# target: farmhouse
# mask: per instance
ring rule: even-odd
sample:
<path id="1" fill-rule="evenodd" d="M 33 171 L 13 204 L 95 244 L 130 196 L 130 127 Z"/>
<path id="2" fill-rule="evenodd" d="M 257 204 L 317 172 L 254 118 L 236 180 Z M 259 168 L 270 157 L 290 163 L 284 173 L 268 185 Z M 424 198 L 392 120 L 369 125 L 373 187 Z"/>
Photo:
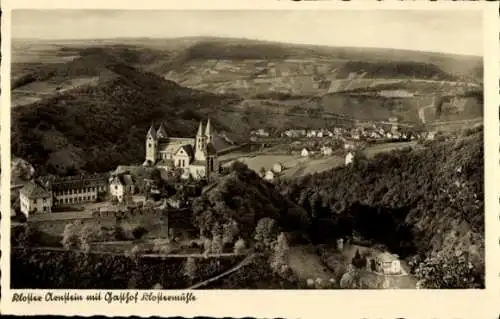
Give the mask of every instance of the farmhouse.
<path id="1" fill-rule="evenodd" d="M 107 184 L 106 176 L 101 174 L 93 174 L 91 175 L 80 175 L 64 177 L 60 177 L 50 176 L 41 178 L 40 180 L 44 185 L 48 191 L 52 193 L 54 206 L 59 206 L 67 204 L 76 204 L 88 202 L 96 200 L 100 193 L 106 192 Z"/>
<path id="2" fill-rule="evenodd" d="M 111 176 L 109 180 L 110 189 L 110 193 L 113 199 L 117 199 L 120 203 L 126 198 L 131 195 L 135 193 L 135 188 L 134 181 L 131 175 L 127 173 L 124 173 Z"/>
<path id="3" fill-rule="evenodd" d="M 378 271 L 385 274 L 400 274 L 401 272 L 401 266 L 400 261 L 397 255 L 390 254 L 390 253 L 385 252 L 376 257 L 376 266 Z"/>
<path id="4" fill-rule="evenodd" d="M 25 185 L 20 191 L 20 208 L 22 213 L 28 218 L 30 214 L 43 213 L 50 213 L 52 205 L 52 194 L 41 182 L 35 181 L 37 182 L 31 182 Z"/>
<path id="5" fill-rule="evenodd" d="M 345 166 L 347 166 L 353 163 L 354 158 L 354 154 L 352 152 L 348 152 L 345 157 Z"/>
<path id="6" fill-rule="evenodd" d="M 301 152 L 301 156 L 304 157 L 308 157 L 309 155 L 309 151 L 305 148 L 303 148 Z"/>
<path id="7" fill-rule="evenodd" d="M 270 170 L 269 170 L 265 173 L 264 178 L 264 179 L 268 181 L 273 181 L 275 177 L 275 176 L 274 172 Z"/>
<path id="8" fill-rule="evenodd" d="M 210 120 L 208 120 L 204 131 L 201 121 L 195 138 L 188 138 L 168 137 L 162 125 L 161 124 L 157 132 L 152 125 L 146 136 L 146 160 L 144 165 L 154 165 L 169 170 L 176 168 L 182 169 L 184 178 L 192 177 L 196 179 L 204 179 L 217 174 L 219 170 L 219 166 L 217 152 L 213 143 L 214 136 L 210 124 Z"/>
<path id="9" fill-rule="evenodd" d="M 280 173 L 282 172 L 284 168 L 283 164 L 279 163 L 275 163 L 277 164 L 274 164 L 272 171 L 275 173 Z"/>

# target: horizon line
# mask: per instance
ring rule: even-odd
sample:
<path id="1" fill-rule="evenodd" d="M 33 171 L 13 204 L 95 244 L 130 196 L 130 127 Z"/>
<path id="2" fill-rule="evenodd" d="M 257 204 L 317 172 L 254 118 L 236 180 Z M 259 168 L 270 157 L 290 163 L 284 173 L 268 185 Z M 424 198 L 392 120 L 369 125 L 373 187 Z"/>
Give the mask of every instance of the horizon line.
<path id="1" fill-rule="evenodd" d="M 197 36 L 166 37 L 157 37 L 143 36 L 129 37 L 125 36 L 108 38 L 88 38 L 84 37 L 75 39 L 69 38 L 49 38 L 41 37 L 43 38 L 29 37 L 11 37 L 11 41 L 27 40 L 36 41 L 51 41 L 55 42 L 60 41 L 70 42 L 85 41 L 91 41 L 130 40 L 137 39 L 160 40 L 192 39 L 201 38 L 207 38 L 233 40 L 246 40 L 260 42 L 291 45 L 302 46 L 313 46 L 325 48 L 338 48 L 359 49 L 388 50 L 414 52 L 458 56 L 467 57 L 472 57 L 484 59 L 484 55 L 480 55 L 467 53 L 461 53 L 440 51 L 436 51 L 421 49 L 409 49 L 389 47 L 353 46 L 336 46 L 320 44 L 293 42 L 284 42 L 254 38 L 240 37 L 232 37 L 210 36 L 201 35 Z"/>

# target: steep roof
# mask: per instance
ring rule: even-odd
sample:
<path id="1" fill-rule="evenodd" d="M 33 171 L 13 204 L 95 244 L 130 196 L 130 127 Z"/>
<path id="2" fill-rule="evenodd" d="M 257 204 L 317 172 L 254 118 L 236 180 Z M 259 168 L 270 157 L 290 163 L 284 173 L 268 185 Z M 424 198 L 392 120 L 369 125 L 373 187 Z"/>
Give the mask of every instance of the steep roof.
<path id="1" fill-rule="evenodd" d="M 27 184 L 20 190 L 21 194 L 31 199 L 51 197 L 51 193 L 43 186 L 38 182 L 31 182 Z"/>
<path id="2" fill-rule="evenodd" d="M 129 174 L 119 174 L 114 176 L 112 182 L 117 182 L 123 185 L 130 186 L 130 185 L 134 185 L 134 182 L 132 176 Z"/>
<path id="3" fill-rule="evenodd" d="M 212 131 L 211 126 L 210 119 L 208 119 L 207 122 L 205 130 L 205 136 L 209 136 L 212 135 Z"/>
<path id="4" fill-rule="evenodd" d="M 180 149 L 183 149 L 190 158 L 192 158 L 194 154 L 194 151 L 192 145 L 188 144 L 183 144 L 185 145 L 181 145 L 175 153 L 176 155 L 178 151 L 179 152 Z"/>
<path id="5" fill-rule="evenodd" d="M 203 134 L 203 128 L 202 121 L 200 121 L 199 127 L 198 129 L 197 136 L 202 136 Z"/>
<path id="6" fill-rule="evenodd" d="M 156 133 L 158 138 L 167 138 L 168 136 L 163 126 L 163 124 L 161 124 L 157 132 Z"/>
<path id="7" fill-rule="evenodd" d="M 206 147 L 206 151 L 208 155 L 216 155 L 217 153 L 217 151 L 214 145 L 212 144 L 214 143 L 208 143 Z"/>
<path id="8" fill-rule="evenodd" d="M 156 139 L 156 130 L 155 130 L 153 125 L 152 124 L 147 134 L 147 136 L 151 136 L 154 139 Z"/>

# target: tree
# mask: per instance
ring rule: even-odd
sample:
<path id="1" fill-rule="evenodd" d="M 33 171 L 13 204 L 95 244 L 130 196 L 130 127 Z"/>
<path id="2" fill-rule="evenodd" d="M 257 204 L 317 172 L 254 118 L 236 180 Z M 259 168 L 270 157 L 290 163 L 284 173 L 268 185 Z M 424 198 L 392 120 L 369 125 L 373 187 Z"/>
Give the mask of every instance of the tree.
<path id="1" fill-rule="evenodd" d="M 79 236 L 79 245 L 80 249 L 86 253 L 90 252 L 90 244 L 91 242 L 96 240 L 99 236 L 99 231 L 98 231 L 89 223 L 85 223 L 87 224 L 84 224 L 80 231 Z"/>
<path id="2" fill-rule="evenodd" d="M 75 224 L 73 223 L 67 223 L 65 227 L 62 237 L 63 237 L 61 243 L 65 249 L 69 250 L 78 246 L 79 242 L 79 238 L 77 236 L 77 228 Z"/>
<path id="3" fill-rule="evenodd" d="M 229 244 L 233 243 L 234 239 L 234 238 L 238 233 L 238 225 L 236 221 L 232 220 L 229 222 L 224 224 L 223 227 L 222 234 L 223 232 L 222 238 L 223 244 Z"/>
<path id="4" fill-rule="evenodd" d="M 361 256 L 359 250 L 356 250 L 355 256 L 353 258 L 351 262 L 354 267 L 359 268 L 365 268 L 367 262 L 365 257 Z"/>
<path id="5" fill-rule="evenodd" d="M 276 221 L 273 219 L 265 217 L 259 220 L 256 226 L 254 240 L 255 238 L 257 249 L 267 249 L 271 248 L 271 245 L 275 237 L 274 237 L 277 232 L 277 228 Z"/>
<path id="6" fill-rule="evenodd" d="M 270 265 L 272 270 L 279 275 L 283 277 L 288 277 L 290 274 L 290 269 L 288 263 L 288 259 L 289 247 L 287 238 L 284 233 L 280 233 L 277 238 L 273 248 L 273 253 L 270 259 Z"/>
<path id="7" fill-rule="evenodd" d="M 214 254 L 218 254 L 223 253 L 224 246 L 223 243 L 222 226 L 221 228 L 220 224 L 216 223 L 212 231 L 211 252 Z"/>
<path id="8" fill-rule="evenodd" d="M 418 280 L 417 285 L 422 288 L 435 289 L 445 289 L 456 288 L 460 289 L 475 288 L 481 288 L 482 285 L 480 275 L 481 271 L 474 266 L 465 253 L 459 253 L 453 254 L 439 254 L 427 258 L 416 267 L 415 275 Z"/>
<path id="9" fill-rule="evenodd" d="M 186 277 L 188 277 L 191 283 L 196 277 L 197 273 L 197 269 L 196 260 L 192 257 L 188 257 L 186 260 L 184 267 L 184 273 Z"/>
<path id="10" fill-rule="evenodd" d="M 266 172 L 266 169 L 263 167 L 261 167 L 259 171 L 260 176 L 264 176 Z"/>
<path id="11" fill-rule="evenodd" d="M 246 247 L 245 241 L 241 238 L 239 238 L 236 242 L 234 246 L 234 252 L 235 254 L 239 254 L 243 253 Z"/>

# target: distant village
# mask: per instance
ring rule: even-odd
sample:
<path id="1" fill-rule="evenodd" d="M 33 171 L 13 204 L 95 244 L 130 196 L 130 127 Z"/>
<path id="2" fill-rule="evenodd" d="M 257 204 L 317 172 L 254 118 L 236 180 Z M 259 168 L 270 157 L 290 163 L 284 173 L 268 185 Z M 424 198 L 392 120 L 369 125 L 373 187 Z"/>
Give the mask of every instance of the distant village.
<path id="1" fill-rule="evenodd" d="M 227 168 L 227 164 L 223 165 L 213 142 L 213 133 L 209 119 L 204 127 L 201 122 L 195 138 L 168 137 L 163 127 L 156 128 L 152 126 L 146 134 L 146 147 L 145 162 L 140 166 L 142 174 L 134 173 L 125 166 L 120 167 L 114 172 L 106 174 L 90 174 L 65 177 L 43 176 L 25 183 L 13 183 L 12 190 L 19 192 L 19 210 L 26 218 L 41 213 L 62 212 L 66 206 L 70 212 L 72 207 L 92 202 L 96 205 L 86 205 L 85 211 L 111 210 L 121 205 L 143 205 L 149 198 L 164 199 L 163 206 L 177 209 L 189 205 L 189 200 L 184 189 L 183 196 L 179 196 L 181 188 L 191 188 L 190 196 L 199 196 L 205 186 Z M 271 132 L 263 128 L 251 130 L 250 141 L 255 143 L 268 138 L 277 139 L 278 146 L 299 147 L 297 151 L 303 158 L 313 158 L 317 155 L 327 157 L 339 154 L 344 157 L 344 165 L 350 165 L 354 160 L 356 152 L 368 143 L 394 141 L 433 140 L 434 132 L 414 132 L 410 130 L 401 130 L 395 117 L 388 120 L 392 125 L 380 125 L 372 123 L 358 124 L 351 128 L 341 127 L 318 129 L 287 129 L 280 132 Z M 277 161 L 269 168 L 258 172 L 261 178 L 273 182 L 286 169 L 285 164 Z M 160 189 L 155 180 L 159 178 L 165 180 L 170 178 L 175 180 L 173 189 L 169 192 Z M 150 176 L 155 169 L 161 172 L 162 177 Z M 12 215 L 17 215 L 13 210 Z"/>

